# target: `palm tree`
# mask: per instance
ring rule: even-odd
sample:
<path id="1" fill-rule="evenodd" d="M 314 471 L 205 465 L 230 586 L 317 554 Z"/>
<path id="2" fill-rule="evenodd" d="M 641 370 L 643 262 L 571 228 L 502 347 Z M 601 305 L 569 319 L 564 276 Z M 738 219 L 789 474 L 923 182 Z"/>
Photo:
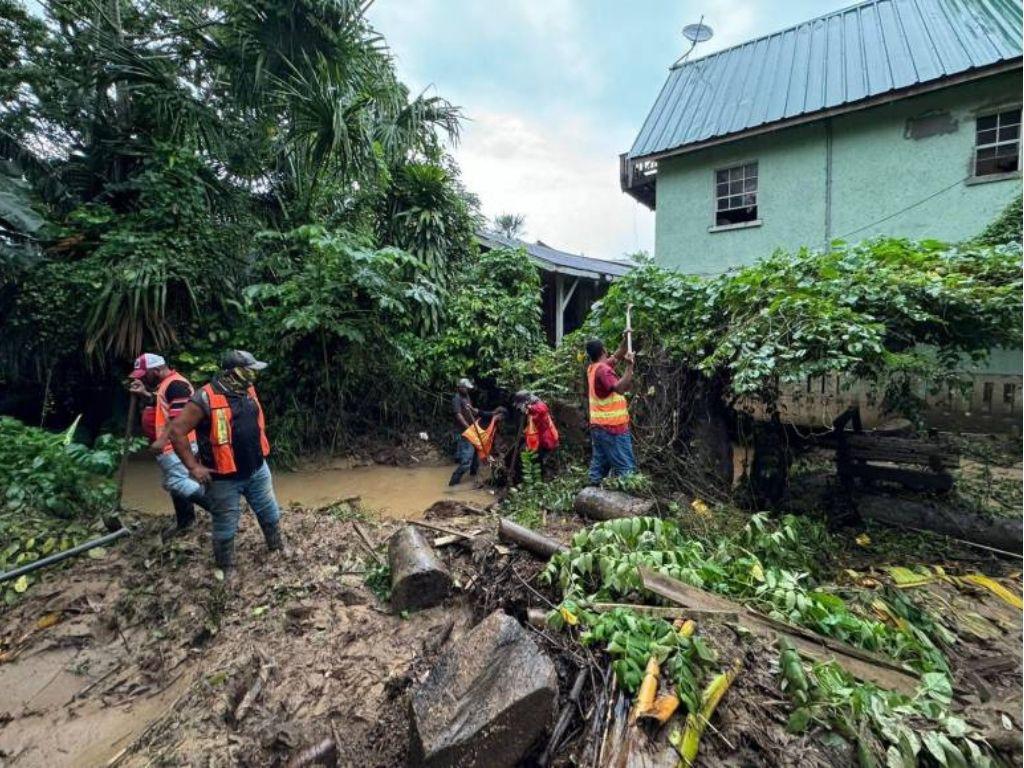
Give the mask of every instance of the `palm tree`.
<path id="1" fill-rule="evenodd" d="M 525 221 L 525 217 L 523 214 L 509 213 L 504 213 L 495 217 L 493 221 L 494 229 L 503 236 L 510 239 L 520 239 L 524 231 Z"/>

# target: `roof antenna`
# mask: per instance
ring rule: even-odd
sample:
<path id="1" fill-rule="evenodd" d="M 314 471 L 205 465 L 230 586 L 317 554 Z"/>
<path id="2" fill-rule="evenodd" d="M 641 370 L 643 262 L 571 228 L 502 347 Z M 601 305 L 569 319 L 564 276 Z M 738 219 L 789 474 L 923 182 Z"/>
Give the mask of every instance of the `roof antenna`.
<path id="1" fill-rule="evenodd" d="M 711 27 L 703 23 L 703 14 L 697 24 L 689 24 L 684 27 L 682 31 L 683 36 L 691 42 L 691 46 L 669 69 L 674 69 L 680 67 L 685 61 L 698 43 L 701 43 L 711 39 L 714 33 Z"/>

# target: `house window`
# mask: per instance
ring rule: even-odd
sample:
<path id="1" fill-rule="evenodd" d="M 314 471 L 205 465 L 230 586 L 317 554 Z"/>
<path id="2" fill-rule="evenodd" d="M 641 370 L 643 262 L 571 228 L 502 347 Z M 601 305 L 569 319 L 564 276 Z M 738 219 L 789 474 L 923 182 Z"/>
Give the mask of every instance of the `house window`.
<path id="1" fill-rule="evenodd" d="M 983 176 L 1017 171 L 1019 167 L 1021 108 L 1014 109 L 977 118 L 975 163 L 974 176 Z"/>
<path id="2" fill-rule="evenodd" d="M 722 226 L 755 221 L 758 217 L 757 199 L 758 167 L 757 162 L 746 164 L 716 171 L 716 192 L 715 225 Z"/>

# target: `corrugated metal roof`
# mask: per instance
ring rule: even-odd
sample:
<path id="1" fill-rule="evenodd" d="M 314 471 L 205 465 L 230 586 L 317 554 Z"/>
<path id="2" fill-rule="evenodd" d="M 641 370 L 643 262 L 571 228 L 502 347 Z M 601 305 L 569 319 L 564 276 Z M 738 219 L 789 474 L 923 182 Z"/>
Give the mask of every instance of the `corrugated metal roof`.
<path id="1" fill-rule="evenodd" d="M 1020 0 L 870 0 L 684 64 L 672 70 L 628 155 L 634 158 L 661 153 L 779 121 L 882 96 L 887 93 L 1021 58 L 1022 10 Z"/>
<path id="2" fill-rule="evenodd" d="M 591 273 L 597 276 L 622 276 L 632 269 L 628 264 L 559 251 L 541 242 L 530 243 L 491 232 L 482 232 L 477 234 L 478 241 L 490 248 L 524 248 L 542 269 L 569 274 Z"/>

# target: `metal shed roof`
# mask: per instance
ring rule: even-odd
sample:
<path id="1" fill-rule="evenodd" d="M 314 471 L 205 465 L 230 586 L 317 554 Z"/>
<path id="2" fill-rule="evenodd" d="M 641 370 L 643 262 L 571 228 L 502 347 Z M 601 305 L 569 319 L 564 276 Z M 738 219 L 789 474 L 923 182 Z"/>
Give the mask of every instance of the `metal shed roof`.
<path id="1" fill-rule="evenodd" d="M 541 242 L 530 243 L 491 232 L 482 232 L 477 234 L 478 241 L 487 248 L 524 248 L 543 270 L 593 279 L 601 277 L 614 277 L 623 275 L 630 271 L 631 266 L 624 263 L 573 254 L 557 250 Z"/>
<path id="2" fill-rule="evenodd" d="M 672 69 L 628 156 L 634 158 L 662 155 L 780 121 L 862 102 L 867 107 L 874 99 L 893 92 L 973 72 L 1021 63 L 1022 7 L 1019 0 L 869 0 L 770 35 L 694 60 Z"/>

